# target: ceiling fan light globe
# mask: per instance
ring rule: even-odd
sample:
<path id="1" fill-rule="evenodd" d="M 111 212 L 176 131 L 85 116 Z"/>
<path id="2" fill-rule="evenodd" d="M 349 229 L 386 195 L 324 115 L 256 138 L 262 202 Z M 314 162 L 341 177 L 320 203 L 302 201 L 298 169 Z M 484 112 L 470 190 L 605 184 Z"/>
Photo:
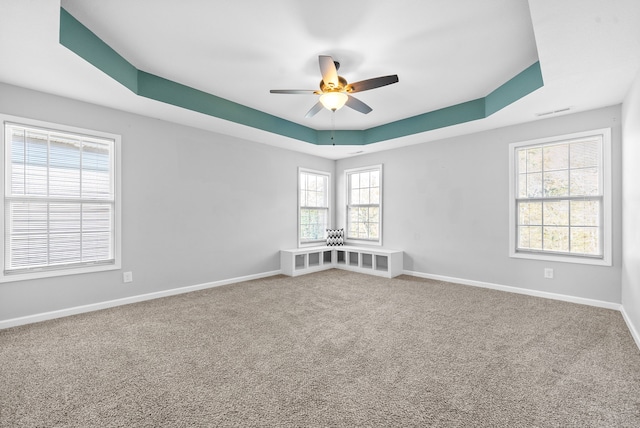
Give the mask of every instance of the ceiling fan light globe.
<path id="1" fill-rule="evenodd" d="M 320 101 L 324 107 L 329 110 L 334 111 L 338 110 L 343 107 L 348 99 L 347 94 L 343 92 L 327 92 L 320 96 Z"/>

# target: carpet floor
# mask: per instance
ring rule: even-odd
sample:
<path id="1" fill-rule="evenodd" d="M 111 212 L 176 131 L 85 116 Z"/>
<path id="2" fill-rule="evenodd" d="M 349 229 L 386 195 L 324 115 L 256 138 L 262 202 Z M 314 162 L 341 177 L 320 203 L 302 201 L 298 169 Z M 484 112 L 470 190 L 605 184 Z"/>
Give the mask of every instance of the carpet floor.
<path id="1" fill-rule="evenodd" d="M 405 276 L 389 279 L 333 270 L 293 278 L 277 276 L 93 312 L 0 331 L 0 427 L 209 427 L 214 426 L 267 427 L 417 426 L 500 427 L 640 427 L 640 353 L 618 311 Z"/>

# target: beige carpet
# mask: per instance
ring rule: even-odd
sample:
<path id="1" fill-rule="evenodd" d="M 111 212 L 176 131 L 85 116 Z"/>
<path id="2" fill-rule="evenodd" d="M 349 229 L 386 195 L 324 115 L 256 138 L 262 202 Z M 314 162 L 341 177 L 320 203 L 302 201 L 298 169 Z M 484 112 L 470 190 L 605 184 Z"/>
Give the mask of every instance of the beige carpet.
<path id="1" fill-rule="evenodd" d="M 391 280 L 335 270 L 294 278 L 279 276 L 141 303 L 0 331 L 0 427 L 203 427 L 218 426 L 267 427 L 345 426 L 640 427 L 640 354 L 619 313 L 615 311 L 404 276 Z"/>

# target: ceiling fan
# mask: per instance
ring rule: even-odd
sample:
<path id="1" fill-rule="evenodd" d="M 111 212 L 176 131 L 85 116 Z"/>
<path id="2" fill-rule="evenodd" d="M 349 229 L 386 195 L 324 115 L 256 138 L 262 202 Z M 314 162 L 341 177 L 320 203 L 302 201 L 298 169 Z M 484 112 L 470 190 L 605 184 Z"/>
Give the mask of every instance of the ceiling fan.
<path id="1" fill-rule="evenodd" d="M 270 93 L 279 94 L 313 94 L 320 95 L 320 99 L 307 113 L 305 117 L 310 118 L 319 112 L 323 107 L 334 112 L 345 105 L 353 109 L 362 113 L 367 114 L 373 109 L 363 102 L 350 95 L 352 93 L 361 92 L 399 82 L 397 75 L 390 75 L 364 80 L 350 84 L 341 76 L 336 73 L 341 65 L 330 56 L 324 55 L 319 55 L 319 64 L 322 77 L 320 84 L 320 90 L 270 90 Z"/>

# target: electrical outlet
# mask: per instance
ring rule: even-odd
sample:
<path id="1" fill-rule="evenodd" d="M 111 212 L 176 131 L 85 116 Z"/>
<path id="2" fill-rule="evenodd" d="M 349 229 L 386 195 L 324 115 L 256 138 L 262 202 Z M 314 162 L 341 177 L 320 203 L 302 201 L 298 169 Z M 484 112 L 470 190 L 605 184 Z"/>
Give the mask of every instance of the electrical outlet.
<path id="1" fill-rule="evenodd" d="M 544 271 L 544 278 L 549 279 L 553 279 L 554 277 L 554 272 L 552 268 L 545 268 Z"/>
<path id="2" fill-rule="evenodd" d="M 132 282 L 133 280 L 132 272 L 130 271 L 126 272 L 123 272 L 123 282 L 126 283 Z"/>

